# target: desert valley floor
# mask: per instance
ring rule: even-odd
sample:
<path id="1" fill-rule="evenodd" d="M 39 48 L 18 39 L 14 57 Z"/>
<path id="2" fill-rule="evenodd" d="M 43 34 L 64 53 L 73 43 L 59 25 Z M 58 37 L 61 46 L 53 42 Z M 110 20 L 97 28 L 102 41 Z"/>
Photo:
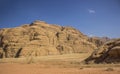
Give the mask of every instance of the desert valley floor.
<path id="1" fill-rule="evenodd" d="M 80 63 L 85 57 L 89 56 L 89 54 L 86 54 L 83 53 L 79 54 L 70 54 L 58 55 L 44 56 L 36 57 L 20 58 L 16 59 L 12 58 L 6 59 L 1 59 L 0 62 L 0 74 L 119 74 L 120 72 L 120 64 L 96 64 L 84 65 Z"/>

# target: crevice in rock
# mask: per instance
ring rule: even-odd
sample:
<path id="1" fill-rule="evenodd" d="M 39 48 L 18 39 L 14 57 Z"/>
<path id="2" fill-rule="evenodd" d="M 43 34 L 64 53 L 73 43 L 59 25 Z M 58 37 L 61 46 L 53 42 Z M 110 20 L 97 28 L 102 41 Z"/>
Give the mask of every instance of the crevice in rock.
<path id="1" fill-rule="evenodd" d="M 22 50 L 22 48 L 20 48 L 15 55 L 15 58 L 18 58 L 19 57 Z"/>

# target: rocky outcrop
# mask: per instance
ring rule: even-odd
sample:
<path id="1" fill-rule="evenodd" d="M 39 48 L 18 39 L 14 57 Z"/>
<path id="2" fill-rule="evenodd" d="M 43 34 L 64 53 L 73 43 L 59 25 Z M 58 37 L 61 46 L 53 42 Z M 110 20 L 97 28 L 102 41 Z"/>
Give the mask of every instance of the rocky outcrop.
<path id="1" fill-rule="evenodd" d="M 18 27 L 12 28 L 0 29 L 0 56 L 1 58 L 6 57 L 4 58 L 19 57 L 25 57 L 30 55 L 33 56 L 50 55 L 60 54 L 73 53 L 90 52 L 97 48 L 96 45 L 88 41 L 88 37 L 83 34 L 79 31 L 71 27 L 64 27 L 56 25 L 50 25 L 43 21 L 35 21 L 29 25 L 25 25 Z"/>
<path id="2" fill-rule="evenodd" d="M 120 39 L 113 39 L 107 42 L 92 53 L 92 55 L 85 60 L 87 64 L 88 63 L 116 63 L 120 62 Z"/>

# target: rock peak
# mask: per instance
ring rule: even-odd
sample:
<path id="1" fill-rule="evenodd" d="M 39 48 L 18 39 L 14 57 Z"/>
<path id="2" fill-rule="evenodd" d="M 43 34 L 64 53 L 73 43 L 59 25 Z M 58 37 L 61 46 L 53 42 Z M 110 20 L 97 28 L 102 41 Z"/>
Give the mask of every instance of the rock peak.
<path id="1" fill-rule="evenodd" d="M 36 21 L 33 21 L 33 23 L 45 23 L 48 24 L 44 21 L 38 20 L 34 20 Z"/>
<path id="2" fill-rule="evenodd" d="M 48 24 L 44 21 L 38 20 L 33 21 L 30 25 L 31 26 L 48 26 Z"/>

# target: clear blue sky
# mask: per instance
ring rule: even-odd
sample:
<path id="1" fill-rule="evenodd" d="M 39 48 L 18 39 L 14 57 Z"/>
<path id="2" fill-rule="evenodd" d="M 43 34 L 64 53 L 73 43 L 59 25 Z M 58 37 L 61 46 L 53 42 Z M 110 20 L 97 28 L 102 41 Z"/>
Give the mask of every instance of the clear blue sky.
<path id="1" fill-rule="evenodd" d="M 62 26 L 71 26 L 78 29 L 79 30 L 85 34 L 89 36 L 98 36 L 102 37 L 103 36 L 107 36 L 112 38 L 116 38 L 120 37 L 120 0 L 0 0 L 0 28 L 4 28 L 20 26 L 22 24 L 28 24 L 35 20 L 42 20 L 48 22 L 46 23 L 54 24 L 58 24 Z"/>

